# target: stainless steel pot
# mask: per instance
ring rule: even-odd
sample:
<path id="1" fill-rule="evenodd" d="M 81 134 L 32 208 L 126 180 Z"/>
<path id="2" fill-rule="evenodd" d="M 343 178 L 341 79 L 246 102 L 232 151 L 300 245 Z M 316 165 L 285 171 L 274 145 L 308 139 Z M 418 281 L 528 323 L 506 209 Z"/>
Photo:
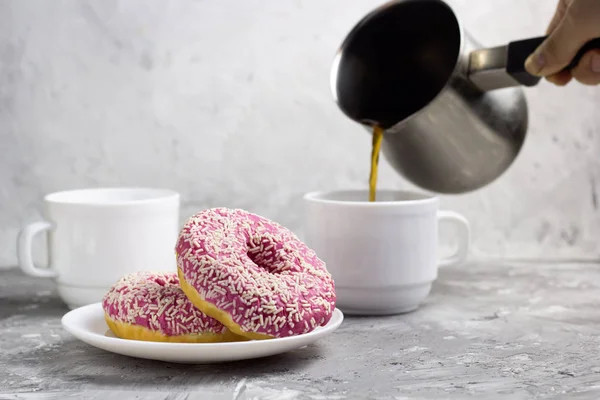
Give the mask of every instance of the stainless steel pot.
<path id="1" fill-rule="evenodd" d="M 528 108 L 521 86 L 534 86 L 540 80 L 524 71 L 524 60 L 543 41 L 544 37 L 512 42 L 505 46 L 485 49 L 466 33 L 451 7 L 441 0 L 397 0 L 386 3 L 365 16 L 351 31 L 343 42 L 334 60 L 331 73 L 332 92 L 338 105 L 347 116 L 371 129 L 375 123 L 385 129 L 382 152 L 394 169 L 414 184 L 434 192 L 452 194 L 468 192 L 482 187 L 499 177 L 513 162 L 523 146 L 528 126 Z M 597 40 L 583 47 L 569 67 L 573 67 L 588 47 L 599 47 Z"/>

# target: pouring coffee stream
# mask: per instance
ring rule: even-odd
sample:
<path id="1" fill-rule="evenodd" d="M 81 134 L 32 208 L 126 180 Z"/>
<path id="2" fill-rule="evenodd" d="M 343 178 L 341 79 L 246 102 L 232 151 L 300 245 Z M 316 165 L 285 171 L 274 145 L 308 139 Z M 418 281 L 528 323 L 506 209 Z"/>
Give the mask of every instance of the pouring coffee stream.
<path id="1" fill-rule="evenodd" d="M 331 88 L 335 100 L 344 114 L 374 133 L 370 185 L 373 192 L 377 177 L 376 132 L 386 159 L 397 172 L 415 185 L 430 191 L 445 194 L 457 194 L 476 190 L 492 182 L 510 167 L 522 148 L 528 127 L 528 109 L 522 86 L 536 86 L 540 78 L 525 72 L 524 61 L 547 37 L 540 37 L 515 41 L 503 46 L 484 48 L 465 32 L 452 8 L 442 0 L 395 0 L 382 5 L 361 19 L 345 38 L 334 60 L 331 73 Z M 584 45 L 566 69 L 573 69 L 587 50 L 600 47 L 600 37 Z"/>
<path id="2" fill-rule="evenodd" d="M 378 173 L 378 169 L 380 149 L 383 137 L 383 129 L 377 125 L 373 126 L 372 140 L 372 144 L 371 161 L 369 183 L 369 201 L 374 202 L 376 199 L 376 192 Z"/>

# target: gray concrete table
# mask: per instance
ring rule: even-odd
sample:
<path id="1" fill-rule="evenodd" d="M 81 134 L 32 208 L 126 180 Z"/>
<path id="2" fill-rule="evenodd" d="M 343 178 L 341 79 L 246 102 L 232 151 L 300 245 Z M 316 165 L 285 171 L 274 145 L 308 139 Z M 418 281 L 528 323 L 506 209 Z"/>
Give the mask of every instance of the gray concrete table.
<path id="1" fill-rule="evenodd" d="M 405 315 L 381 318 L 347 318 L 336 333 L 304 349 L 263 359 L 210 366 L 181 365 L 130 358 L 105 352 L 78 341 L 61 328 L 60 318 L 67 310 L 56 296 L 51 281 L 28 278 L 13 270 L 0 273 L 0 399 L 172 399 L 329 399 L 362 398 L 379 399 L 498 398 L 521 399 L 600 399 L 600 264 L 559 264 L 483 265 L 471 264 L 442 270 L 429 299 L 418 311 Z"/>

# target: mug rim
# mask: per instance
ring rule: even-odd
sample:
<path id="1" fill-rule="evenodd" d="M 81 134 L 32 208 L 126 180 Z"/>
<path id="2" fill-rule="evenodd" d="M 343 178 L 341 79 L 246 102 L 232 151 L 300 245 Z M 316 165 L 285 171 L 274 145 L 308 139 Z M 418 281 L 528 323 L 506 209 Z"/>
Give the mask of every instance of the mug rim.
<path id="1" fill-rule="evenodd" d="M 179 200 L 180 194 L 173 190 L 165 188 L 133 186 L 129 187 L 103 187 L 89 188 L 73 189 L 54 192 L 44 195 L 43 199 L 45 203 L 75 206 L 108 207 L 150 204 L 161 202 L 167 200 Z M 95 193 L 99 195 L 110 193 L 141 193 L 145 192 L 147 195 L 140 198 L 105 201 L 98 201 L 99 197 L 89 197 L 77 198 L 75 197 L 89 195 Z"/>
<path id="2" fill-rule="evenodd" d="M 325 197 L 341 193 L 358 193 L 368 195 L 369 189 L 334 189 L 336 190 L 316 191 L 308 192 L 302 197 L 305 201 L 323 204 L 376 208 L 387 207 L 396 207 L 434 204 L 439 202 L 438 196 L 414 190 L 386 189 L 378 189 L 376 193 L 381 193 L 406 194 L 420 197 L 416 199 L 402 200 L 392 200 L 371 202 L 367 200 L 336 200 Z"/>

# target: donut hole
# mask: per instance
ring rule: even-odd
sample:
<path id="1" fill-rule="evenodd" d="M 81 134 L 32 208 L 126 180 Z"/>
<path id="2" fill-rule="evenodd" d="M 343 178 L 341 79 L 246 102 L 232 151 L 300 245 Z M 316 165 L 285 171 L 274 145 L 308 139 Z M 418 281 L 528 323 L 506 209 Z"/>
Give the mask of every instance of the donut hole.
<path id="1" fill-rule="evenodd" d="M 269 238 L 257 236 L 255 237 L 250 237 L 247 243 L 248 248 L 247 253 L 248 258 L 256 265 L 261 268 L 270 273 L 276 274 L 282 272 L 278 265 L 281 261 L 278 251 L 282 246 Z"/>

